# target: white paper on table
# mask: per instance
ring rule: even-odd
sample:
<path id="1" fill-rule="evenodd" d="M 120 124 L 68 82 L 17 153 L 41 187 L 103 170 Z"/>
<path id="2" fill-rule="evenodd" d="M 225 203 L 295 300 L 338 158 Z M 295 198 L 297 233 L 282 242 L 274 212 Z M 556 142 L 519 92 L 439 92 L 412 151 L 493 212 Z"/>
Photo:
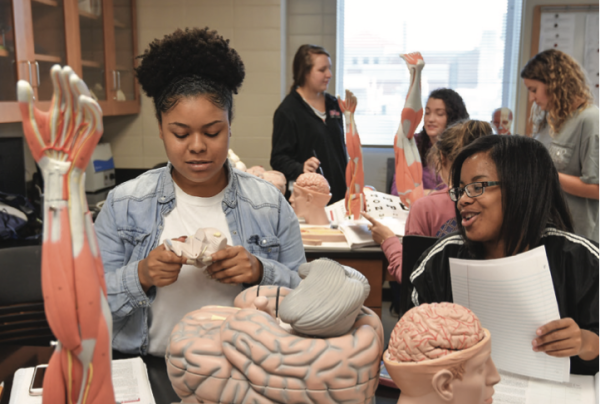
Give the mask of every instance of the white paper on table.
<path id="1" fill-rule="evenodd" d="M 533 352 L 531 341 L 536 337 L 537 328 L 560 317 L 544 245 L 532 250 L 512 257 L 490 260 L 476 260 L 450 259 L 450 264 L 453 301 L 470 309 L 476 314 L 484 327 L 491 331 L 492 339 L 492 358 L 499 369 L 526 376 L 566 383 L 569 379 L 570 363 L 569 358 L 556 358 L 541 352 Z"/>
<path id="2" fill-rule="evenodd" d="M 561 383 L 536 379 L 518 375 L 511 373 L 500 371 L 501 382 L 493 387 L 495 391 L 493 398 L 494 404 L 571 404 L 575 403 L 582 404 L 590 404 L 599 402 L 595 399 L 597 391 L 595 384 L 598 374 L 595 376 L 570 375 L 569 382 Z"/>
<path id="3" fill-rule="evenodd" d="M 140 357 L 117 360 L 112 360 L 112 378 L 116 401 L 123 403 L 132 403 L 155 404 L 155 402 L 149 382 L 146 365 Z M 9 404 L 42 404 L 42 396 L 33 396 L 29 395 L 29 388 L 33 374 L 34 367 L 18 369 L 14 375 Z"/>

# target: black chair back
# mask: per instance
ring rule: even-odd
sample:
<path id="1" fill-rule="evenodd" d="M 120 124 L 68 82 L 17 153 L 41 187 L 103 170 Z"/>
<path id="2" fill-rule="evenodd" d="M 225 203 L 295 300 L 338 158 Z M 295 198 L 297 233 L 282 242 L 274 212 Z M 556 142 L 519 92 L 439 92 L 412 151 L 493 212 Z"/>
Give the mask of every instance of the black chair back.
<path id="1" fill-rule="evenodd" d="M 41 246 L 20 247 L 0 249 L 0 344 L 32 345 L 43 346 L 48 346 L 51 340 L 55 340 L 46 319 L 41 284 Z"/>
<path id="2" fill-rule="evenodd" d="M 423 253 L 436 243 L 439 238 L 425 236 L 411 235 L 403 236 L 402 241 L 403 248 L 402 255 L 402 283 L 400 286 L 400 294 L 399 317 L 401 317 L 408 309 L 411 305 L 410 303 L 411 299 L 410 294 L 412 290 L 410 282 L 410 277 L 414 270 L 415 265 Z"/>

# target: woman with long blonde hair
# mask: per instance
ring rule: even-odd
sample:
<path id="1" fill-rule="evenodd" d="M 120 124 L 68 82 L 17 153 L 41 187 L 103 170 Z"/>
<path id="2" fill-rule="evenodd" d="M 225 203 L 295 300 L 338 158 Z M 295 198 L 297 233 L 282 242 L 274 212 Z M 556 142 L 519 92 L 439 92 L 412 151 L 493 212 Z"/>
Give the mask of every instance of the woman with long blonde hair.
<path id="1" fill-rule="evenodd" d="M 574 221 L 574 232 L 598 242 L 599 231 L 598 220 L 599 199 L 598 158 L 599 109 L 595 105 L 582 68 L 572 57 L 558 50 L 546 50 L 533 57 L 520 72 L 528 91 L 530 99 L 546 114 L 534 137 L 547 147 L 559 174 L 559 180 Z"/>

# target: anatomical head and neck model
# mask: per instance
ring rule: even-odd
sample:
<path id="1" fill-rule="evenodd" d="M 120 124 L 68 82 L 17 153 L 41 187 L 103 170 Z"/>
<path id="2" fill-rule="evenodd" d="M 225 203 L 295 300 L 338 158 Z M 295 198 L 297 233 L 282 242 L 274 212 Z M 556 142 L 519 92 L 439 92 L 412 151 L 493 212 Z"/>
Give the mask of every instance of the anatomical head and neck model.
<path id="1" fill-rule="evenodd" d="M 297 216 L 305 219 L 306 224 L 315 225 L 329 225 L 329 220 L 325 211 L 325 207 L 331 198 L 330 188 L 328 182 L 322 175 L 315 173 L 304 173 L 299 176 L 295 182 L 293 192 L 290 198 L 290 202 Z"/>
<path id="2" fill-rule="evenodd" d="M 494 391 L 493 386 L 501 380 L 491 357 L 491 336 L 488 330 L 484 329 L 473 312 L 459 305 L 451 303 L 424 304 L 408 311 L 397 324 L 391 334 L 388 350 L 383 355 L 385 365 L 388 372 L 401 391 L 398 404 L 474 404 L 491 403 Z"/>
<path id="3" fill-rule="evenodd" d="M 511 135 L 511 127 L 513 119 L 513 113 L 509 108 L 503 107 L 495 110 L 492 115 L 492 125 L 496 131 L 497 134 L 502 135 Z"/>

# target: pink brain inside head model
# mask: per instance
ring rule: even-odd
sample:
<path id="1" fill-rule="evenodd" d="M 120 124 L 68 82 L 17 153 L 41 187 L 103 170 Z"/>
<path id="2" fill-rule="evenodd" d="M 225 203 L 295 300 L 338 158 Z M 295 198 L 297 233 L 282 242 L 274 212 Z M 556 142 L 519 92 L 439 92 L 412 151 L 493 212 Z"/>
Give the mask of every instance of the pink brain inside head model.
<path id="1" fill-rule="evenodd" d="M 459 305 L 448 303 L 421 305 L 408 311 L 397 324 L 391 334 L 388 351 L 390 360 L 398 362 L 420 362 L 440 358 L 449 354 L 467 349 L 479 343 L 485 336 L 484 330 L 475 314 L 470 310 Z"/>
<path id="2" fill-rule="evenodd" d="M 326 179 L 322 175 L 315 173 L 304 173 L 299 176 L 296 180 L 295 185 L 310 191 L 322 194 L 330 194 L 330 189 L 329 184 Z"/>

